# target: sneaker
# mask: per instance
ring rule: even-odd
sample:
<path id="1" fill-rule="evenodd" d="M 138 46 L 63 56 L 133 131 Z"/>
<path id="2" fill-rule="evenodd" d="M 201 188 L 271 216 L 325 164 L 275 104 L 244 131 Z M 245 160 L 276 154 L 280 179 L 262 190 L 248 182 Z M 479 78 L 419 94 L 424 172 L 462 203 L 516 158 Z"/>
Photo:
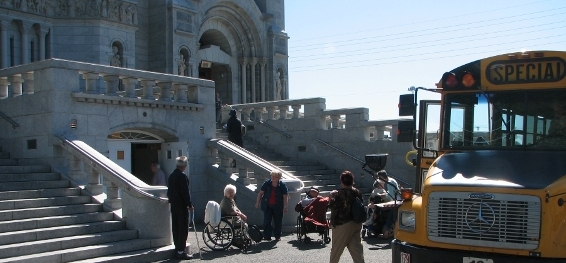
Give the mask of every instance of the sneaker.
<path id="1" fill-rule="evenodd" d="M 185 253 L 180 253 L 182 254 L 176 253 L 175 258 L 178 259 L 189 260 L 193 258 L 193 256 L 191 255 L 189 255 Z"/>

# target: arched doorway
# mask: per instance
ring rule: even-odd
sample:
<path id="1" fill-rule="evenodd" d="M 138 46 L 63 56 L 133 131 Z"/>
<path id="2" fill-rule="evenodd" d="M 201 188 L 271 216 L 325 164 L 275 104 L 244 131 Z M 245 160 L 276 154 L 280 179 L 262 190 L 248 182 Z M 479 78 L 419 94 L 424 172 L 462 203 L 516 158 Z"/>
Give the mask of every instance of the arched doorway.
<path id="1" fill-rule="evenodd" d="M 150 164 L 153 162 L 160 162 L 160 156 L 161 146 L 164 141 L 164 139 L 154 134 L 137 130 L 124 130 L 108 135 L 108 140 L 109 158 L 117 164 L 137 177 L 141 180 L 150 185 L 153 175 L 150 169 Z"/>

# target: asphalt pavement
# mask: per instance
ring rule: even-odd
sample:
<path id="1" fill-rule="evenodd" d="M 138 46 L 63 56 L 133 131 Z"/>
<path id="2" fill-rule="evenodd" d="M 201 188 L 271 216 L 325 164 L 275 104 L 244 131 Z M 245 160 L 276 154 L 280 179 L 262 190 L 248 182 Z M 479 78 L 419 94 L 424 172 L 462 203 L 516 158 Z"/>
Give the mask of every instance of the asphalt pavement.
<path id="1" fill-rule="evenodd" d="M 328 262 L 332 243 L 327 244 L 317 241 L 318 238 L 323 239 L 316 233 L 311 233 L 307 235 L 313 239 L 312 243 L 307 244 L 298 241 L 295 233 L 284 233 L 280 241 L 262 241 L 254 245 L 250 252 L 244 253 L 239 249 L 233 246 L 224 251 L 213 251 L 204 244 L 202 237 L 202 231 L 203 225 L 197 225 L 197 236 L 193 230 L 189 233 L 190 253 L 195 257 L 191 260 L 180 260 L 174 259 L 159 261 L 161 263 L 186 262 L 196 262 L 200 261 L 213 262 L 242 262 L 240 263 L 254 262 L 269 263 L 274 262 L 278 263 L 305 262 L 313 263 L 324 262 Z M 362 239 L 364 251 L 365 262 L 391 262 L 391 248 L 390 244 L 391 240 L 385 240 L 374 237 L 367 237 Z M 347 248 L 343 252 L 340 262 L 353 262 Z M 200 259 L 198 245 L 200 245 L 201 249 L 202 259 Z"/>

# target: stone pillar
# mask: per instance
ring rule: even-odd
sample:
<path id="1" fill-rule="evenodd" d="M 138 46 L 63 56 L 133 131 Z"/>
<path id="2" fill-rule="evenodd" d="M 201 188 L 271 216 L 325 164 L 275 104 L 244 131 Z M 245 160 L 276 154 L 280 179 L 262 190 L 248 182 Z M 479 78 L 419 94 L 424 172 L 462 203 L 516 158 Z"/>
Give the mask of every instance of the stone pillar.
<path id="1" fill-rule="evenodd" d="M 80 184 L 80 182 L 84 181 L 86 174 L 84 171 L 84 163 L 79 159 L 75 157 L 70 153 L 68 153 L 69 167 L 68 177 L 75 183 Z"/>
<path id="2" fill-rule="evenodd" d="M 258 108 L 254 108 L 254 117 L 255 121 L 262 121 L 262 117 L 264 108 L 262 107 L 256 107 Z"/>
<path id="3" fill-rule="evenodd" d="M 136 97 L 135 90 L 136 84 L 138 83 L 138 79 L 134 78 L 125 78 L 121 80 L 125 88 L 125 97 L 134 98 Z"/>
<path id="4" fill-rule="evenodd" d="M 103 205 L 104 207 L 104 211 L 114 211 L 119 209 L 122 208 L 121 199 L 120 201 L 119 192 L 119 187 L 106 178 L 104 178 L 104 185 L 106 186 L 107 190 L 107 197 L 104 201 Z"/>
<path id="5" fill-rule="evenodd" d="M 22 89 L 22 94 L 33 94 L 34 92 L 34 73 L 32 72 L 28 72 L 26 73 L 22 73 L 23 82 Z"/>
<path id="6" fill-rule="evenodd" d="M 28 51 L 30 50 L 29 43 L 29 32 L 32 26 L 32 24 L 28 22 L 22 22 L 18 23 L 18 28 L 21 34 L 21 57 L 22 59 L 21 64 L 26 64 L 30 62 L 31 62 L 30 59 Z"/>
<path id="7" fill-rule="evenodd" d="M 244 104 L 247 102 L 246 99 L 247 96 L 246 91 L 246 67 L 248 62 L 247 58 L 240 58 L 240 61 L 239 61 L 242 66 L 242 70 L 241 74 L 242 80 L 241 86 L 242 84 L 241 93 L 242 99 L 241 103 Z"/>
<path id="8" fill-rule="evenodd" d="M 106 94 L 104 95 L 113 96 L 117 96 L 117 92 L 119 84 L 120 78 L 119 80 L 119 76 L 115 75 L 107 75 L 103 77 L 106 84 Z"/>
<path id="9" fill-rule="evenodd" d="M 276 119 L 275 118 L 275 111 L 276 107 L 274 106 L 270 106 L 272 107 L 266 107 L 267 111 L 267 119 L 272 120 Z"/>
<path id="10" fill-rule="evenodd" d="M 38 27 L 37 29 L 36 27 L 36 33 L 38 34 L 39 38 L 39 60 L 45 60 L 46 56 L 46 52 L 45 54 L 46 48 L 45 43 L 46 43 L 45 39 L 48 32 L 49 32 L 49 28 L 42 27 Z"/>
<path id="11" fill-rule="evenodd" d="M 92 73 L 88 72 L 81 75 L 83 75 L 83 79 L 85 79 L 85 93 L 94 94 L 98 93 L 97 92 L 96 83 L 99 78 L 99 74 L 97 73 Z"/>
<path id="12" fill-rule="evenodd" d="M 0 78 L 0 99 L 4 99 L 8 97 L 8 87 L 9 83 L 7 79 L 8 78 Z"/>
<path id="13" fill-rule="evenodd" d="M 250 179 L 248 176 L 248 170 L 246 166 L 240 165 L 238 163 L 238 172 L 239 170 L 238 176 L 239 176 L 237 180 L 236 181 L 241 183 L 245 185 L 249 185 L 250 183 Z"/>
<path id="14" fill-rule="evenodd" d="M 156 82 L 155 80 L 143 80 L 142 79 L 141 84 L 143 87 L 143 92 L 142 99 L 146 99 L 153 100 L 155 99 L 153 95 L 153 87 L 155 86 Z"/>
<path id="15" fill-rule="evenodd" d="M 161 93 L 159 100 L 164 101 L 170 101 L 172 100 L 171 95 L 172 83 L 170 82 L 162 82 L 157 85 L 160 87 Z"/>
<path id="16" fill-rule="evenodd" d="M 187 94 L 188 86 L 185 84 L 176 84 L 174 85 L 175 87 L 176 101 L 179 102 L 186 103 L 187 101 Z"/>
<path id="17" fill-rule="evenodd" d="M 266 101 L 266 90 L 265 67 L 267 63 L 267 58 L 264 57 L 260 59 L 260 64 L 261 90 L 261 102 Z"/>
<path id="18" fill-rule="evenodd" d="M 286 119 L 287 117 L 288 110 L 288 106 L 286 105 L 284 106 L 279 106 L 279 108 L 280 114 L 279 119 Z"/>
<path id="19" fill-rule="evenodd" d="M 251 108 L 247 108 L 240 110 L 245 114 L 242 114 L 241 119 L 244 121 L 250 121 Z"/>
<path id="20" fill-rule="evenodd" d="M 14 97 L 22 95 L 22 79 L 20 75 L 14 75 L 8 77 L 8 82 L 9 80 L 12 91 L 12 97 Z"/>
<path id="21" fill-rule="evenodd" d="M 10 53 L 8 49 L 9 43 L 8 34 L 7 34 L 10 23 L 9 21 L 0 21 L 0 52 L 2 57 L 1 58 L 1 68 L 6 68 L 10 66 L 9 62 L 10 54 Z"/>
<path id="22" fill-rule="evenodd" d="M 227 155 L 222 153 L 220 153 L 218 154 L 221 161 L 220 163 L 220 167 L 219 167 L 222 172 L 226 173 L 231 170 L 232 164 L 230 160 L 230 156 Z"/>
<path id="23" fill-rule="evenodd" d="M 88 179 L 88 183 L 85 187 L 85 190 L 90 193 L 90 195 L 94 196 L 98 195 L 103 194 L 103 186 L 104 185 L 100 184 L 100 180 L 101 176 L 100 175 L 96 170 L 91 168 L 87 173 Z"/>
<path id="24" fill-rule="evenodd" d="M 340 125 L 340 115 L 332 115 L 330 116 L 332 120 L 332 128 L 334 129 L 338 129 Z"/>
<path id="25" fill-rule="evenodd" d="M 293 119 L 295 119 L 299 118 L 300 114 L 299 110 L 301 109 L 301 105 L 293 105 L 291 106 L 293 110 Z"/>
<path id="26" fill-rule="evenodd" d="M 251 102 L 255 103 L 256 101 L 256 90 L 255 83 L 256 85 L 255 76 L 255 68 L 257 64 L 258 60 L 256 57 L 252 57 L 250 60 L 251 70 Z"/>

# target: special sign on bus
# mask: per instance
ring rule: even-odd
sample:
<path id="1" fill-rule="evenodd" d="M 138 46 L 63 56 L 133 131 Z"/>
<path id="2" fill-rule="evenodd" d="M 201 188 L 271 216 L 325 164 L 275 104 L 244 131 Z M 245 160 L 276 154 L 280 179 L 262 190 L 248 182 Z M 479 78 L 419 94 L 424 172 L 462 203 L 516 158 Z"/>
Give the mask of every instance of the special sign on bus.
<path id="1" fill-rule="evenodd" d="M 498 85 L 505 84 L 521 84 L 530 83 L 553 82 L 561 81 L 566 75 L 566 61 L 558 57 L 551 57 L 547 58 L 526 59 L 509 61 L 495 61 L 489 64 L 486 68 L 486 75 L 487 79 L 490 83 Z"/>

